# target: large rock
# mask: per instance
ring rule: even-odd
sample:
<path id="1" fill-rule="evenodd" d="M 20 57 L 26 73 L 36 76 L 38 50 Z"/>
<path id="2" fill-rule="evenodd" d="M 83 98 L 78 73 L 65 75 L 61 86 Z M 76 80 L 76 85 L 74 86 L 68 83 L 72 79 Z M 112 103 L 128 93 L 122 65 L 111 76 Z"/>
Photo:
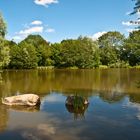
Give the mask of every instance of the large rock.
<path id="1" fill-rule="evenodd" d="M 2 99 L 2 103 L 8 105 L 13 106 L 17 106 L 17 105 L 21 106 L 19 105 L 24 106 L 35 106 L 40 105 L 40 99 L 38 95 L 32 94 L 23 94 L 25 95 L 20 95 L 9 97 L 5 97 L 7 98 Z"/>

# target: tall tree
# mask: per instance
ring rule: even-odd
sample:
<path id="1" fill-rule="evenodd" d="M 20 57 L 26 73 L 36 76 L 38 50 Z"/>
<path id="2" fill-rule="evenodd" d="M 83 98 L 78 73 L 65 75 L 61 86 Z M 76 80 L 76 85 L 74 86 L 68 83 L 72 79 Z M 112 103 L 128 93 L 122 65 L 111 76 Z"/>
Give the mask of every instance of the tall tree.
<path id="1" fill-rule="evenodd" d="M 0 14 L 0 37 L 4 38 L 6 33 L 6 28 L 7 30 L 6 25 L 6 24 L 3 18 L 1 12 Z"/>
<path id="2" fill-rule="evenodd" d="M 135 21 L 131 21 L 129 22 L 133 25 L 137 25 L 137 28 L 140 29 L 140 0 L 132 0 L 135 1 L 135 6 L 133 12 L 129 14 L 132 15 L 137 14 L 138 16 L 138 17 Z"/>
<path id="3" fill-rule="evenodd" d="M 98 67 L 100 62 L 97 43 L 93 42 L 90 38 L 84 37 L 78 37 L 80 38 L 73 40 L 74 39 L 64 40 L 61 43 L 61 59 L 58 60 L 61 60 L 61 67 L 70 67 L 77 66 L 79 68 L 89 68 Z"/>
<path id="4" fill-rule="evenodd" d="M 28 44 L 32 44 L 30 45 L 34 46 L 35 50 L 36 50 L 36 54 L 38 59 L 38 66 L 47 66 L 52 64 L 50 63 L 52 63 L 50 58 L 51 52 L 50 47 L 48 42 L 39 35 L 29 35 L 26 39 L 21 42 L 24 42 Z"/>
<path id="5" fill-rule="evenodd" d="M 135 14 L 139 12 L 140 12 L 140 0 L 132 0 L 135 1 L 135 6 L 133 12 L 130 14 Z"/>
<path id="6" fill-rule="evenodd" d="M 126 39 L 123 47 L 121 53 L 121 59 L 125 61 L 128 61 L 131 66 L 140 65 L 140 30 L 136 31 L 134 31 L 130 33 L 129 37 Z"/>
<path id="7" fill-rule="evenodd" d="M 108 32 L 104 34 L 100 37 L 99 36 L 98 43 L 99 41 L 99 45 L 102 49 L 102 47 L 113 47 L 117 48 L 121 46 L 123 44 L 124 36 L 125 35 L 123 35 L 119 32 L 115 31 L 111 31 L 109 32 Z"/>
<path id="8" fill-rule="evenodd" d="M 2 38 L 0 38 L 0 68 L 6 67 L 9 63 L 10 61 L 10 50 L 9 46 L 8 41 L 7 41 Z"/>
<path id="9" fill-rule="evenodd" d="M 20 43 L 17 45 L 12 46 L 11 49 L 11 53 L 10 51 L 11 57 L 11 61 L 9 65 L 9 68 L 20 69 L 29 69 L 36 68 L 37 66 L 37 60 L 36 51 L 34 47 L 35 46 L 33 46 L 30 44 L 28 44 L 24 42 L 23 42 L 21 43 Z"/>

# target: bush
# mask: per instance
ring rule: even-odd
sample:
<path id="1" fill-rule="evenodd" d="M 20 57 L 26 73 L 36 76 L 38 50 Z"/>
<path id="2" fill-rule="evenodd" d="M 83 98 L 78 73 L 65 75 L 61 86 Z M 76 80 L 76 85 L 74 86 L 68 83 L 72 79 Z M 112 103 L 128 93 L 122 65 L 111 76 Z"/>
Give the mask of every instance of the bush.
<path id="1" fill-rule="evenodd" d="M 110 64 L 109 65 L 110 68 L 129 68 L 129 63 L 127 62 L 122 61 L 118 61 L 118 62 Z"/>
<path id="2" fill-rule="evenodd" d="M 109 67 L 106 65 L 101 65 L 100 64 L 99 69 L 107 69 Z"/>

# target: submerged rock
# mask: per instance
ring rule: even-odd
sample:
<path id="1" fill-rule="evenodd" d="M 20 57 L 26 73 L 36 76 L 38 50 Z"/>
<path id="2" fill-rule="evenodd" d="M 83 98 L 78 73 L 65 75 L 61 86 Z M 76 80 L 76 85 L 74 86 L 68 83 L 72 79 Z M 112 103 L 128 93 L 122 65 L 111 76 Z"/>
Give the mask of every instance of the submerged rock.
<path id="1" fill-rule="evenodd" d="M 79 96 L 75 95 L 77 96 L 71 95 L 73 96 L 68 96 L 66 100 L 66 104 L 65 104 L 67 111 L 74 114 L 74 119 L 83 118 L 85 118 L 84 114 L 85 112 L 88 107 L 89 103 L 87 99 L 83 97 Z"/>
<path id="2" fill-rule="evenodd" d="M 66 100 L 66 105 L 72 105 L 72 106 L 77 104 L 78 105 L 88 105 L 89 103 L 87 99 L 83 97 L 79 96 L 75 95 L 77 96 L 72 95 L 70 96 L 68 96 Z"/>
<path id="3" fill-rule="evenodd" d="M 6 105 L 13 106 L 35 106 L 40 105 L 40 99 L 38 95 L 32 94 L 22 94 L 24 95 L 19 95 L 15 96 L 7 97 L 3 99 L 2 98 L 2 103 Z"/>

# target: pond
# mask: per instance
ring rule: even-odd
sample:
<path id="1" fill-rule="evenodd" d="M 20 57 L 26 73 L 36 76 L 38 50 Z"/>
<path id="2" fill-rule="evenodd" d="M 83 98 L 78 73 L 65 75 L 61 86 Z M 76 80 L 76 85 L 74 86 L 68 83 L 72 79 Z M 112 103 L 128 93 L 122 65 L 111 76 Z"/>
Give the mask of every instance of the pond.
<path id="1" fill-rule="evenodd" d="M 10 107 L 3 105 L 0 101 L 0 140 L 72 140 L 140 140 L 140 70 L 132 69 L 111 69 L 97 70 L 99 69 L 91 70 L 71 70 L 56 69 L 52 70 L 35 70 L 3 71 L 1 75 L 3 80 L 0 83 L 0 99 L 9 96 L 22 94 L 29 93 L 34 93 L 40 96 L 41 100 L 41 104 L 40 107 Z M 79 95 L 88 99 L 90 104 L 82 111 L 76 112 L 73 109 L 66 106 L 65 103 L 66 100 L 69 95 Z"/>

